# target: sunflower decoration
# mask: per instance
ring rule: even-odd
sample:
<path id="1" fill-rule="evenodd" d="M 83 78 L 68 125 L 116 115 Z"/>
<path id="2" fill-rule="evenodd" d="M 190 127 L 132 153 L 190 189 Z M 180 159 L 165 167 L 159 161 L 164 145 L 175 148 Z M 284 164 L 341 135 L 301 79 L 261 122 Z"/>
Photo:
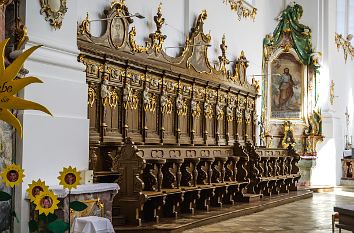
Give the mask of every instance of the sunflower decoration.
<path id="1" fill-rule="evenodd" d="M 45 185 L 45 182 L 38 179 L 38 181 L 34 181 L 34 179 L 31 184 L 27 185 L 29 186 L 27 190 L 28 196 L 29 197 L 31 202 L 34 202 L 37 196 L 42 192 L 44 192 L 49 191 L 48 186 Z"/>
<path id="2" fill-rule="evenodd" d="M 5 182 L 6 186 L 11 186 L 12 189 L 15 185 L 19 185 L 23 180 L 24 175 L 24 171 L 22 168 L 15 164 L 11 164 L 7 166 L 6 166 L 0 175 L 2 177 L 2 181 Z"/>
<path id="3" fill-rule="evenodd" d="M 63 167 L 63 171 L 60 172 L 60 176 L 58 178 L 60 181 L 60 185 L 63 185 L 64 188 L 68 188 L 70 191 L 72 188 L 76 188 L 77 186 L 80 182 L 81 178 L 80 174 L 75 167 L 73 169 L 70 165 L 68 168 Z"/>
<path id="4" fill-rule="evenodd" d="M 9 66 L 5 68 L 5 64 L 4 51 L 9 39 L 4 39 L 0 44 L 0 119 L 8 123 L 14 127 L 22 139 L 22 126 L 19 120 L 12 114 L 11 109 L 24 110 L 38 110 L 46 113 L 52 115 L 48 109 L 40 104 L 17 97 L 15 94 L 28 85 L 34 83 L 42 83 L 42 81 L 35 77 L 28 77 L 17 79 L 15 79 L 27 58 L 37 49 L 41 46 L 36 46 L 32 47 L 25 51 L 14 60 Z"/>
<path id="5" fill-rule="evenodd" d="M 56 195 L 50 190 L 46 190 L 42 192 L 41 192 L 37 195 L 34 201 L 34 203 L 36 206 L 35 210 L 39 210 L 39 214 L 45 214 L 46 216 L 50 213 L 54 214 L 54 212 L 57 208 L 58 209 L 59 200 L 58 200 Z"/>

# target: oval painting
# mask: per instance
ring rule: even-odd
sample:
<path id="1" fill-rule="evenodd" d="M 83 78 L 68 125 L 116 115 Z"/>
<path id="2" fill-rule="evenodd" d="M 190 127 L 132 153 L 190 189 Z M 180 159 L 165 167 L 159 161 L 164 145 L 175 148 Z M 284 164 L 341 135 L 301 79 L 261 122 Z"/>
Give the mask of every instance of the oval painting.
<path id="1" fill-rule="evenodd" d="M 125 26 L 123 20 L 124 19 L 119 19 L 118 17 L 114 17 L 111 23 L 110 30 L 111 41 L 113 45 L 117 48 L 119 48 L 123 45 L 125 34 Z"/>
<path id="2" fill-rule="evenodd" d="M 61 0 L 48 0 L 48 4 L 52 12 L 58 12 L 60 10 L 61 4 Z"/>

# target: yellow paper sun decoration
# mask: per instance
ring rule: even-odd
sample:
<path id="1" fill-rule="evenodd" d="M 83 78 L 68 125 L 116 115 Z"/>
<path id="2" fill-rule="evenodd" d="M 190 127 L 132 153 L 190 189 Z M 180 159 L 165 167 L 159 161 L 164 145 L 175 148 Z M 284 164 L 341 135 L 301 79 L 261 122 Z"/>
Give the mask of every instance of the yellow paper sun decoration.
<path id="1" fill-rule="evenodd" d="M 34 181 L 34 179 L 31 184 L 27 185 L 30 187 L 26 190 L 27 192 L 31 202 L 34 202 L 37 196 L 42 192 L 44 192 L 49 191 L 48 186 L 45 185 L 45 182 L 38 179 L 38 181 Z"/>
<path id="2" fill-rule="evenodd" d="M 2 177 L 2 181 L 5 182 L 6 186 L 11 186 L 12 189 L 15 185 L 19 185 L 23 180 L 24 174 L 24 170 L 19 167 L 19 166 L 15 164 L 11 164 L 7 166 L 6 166 L 0 175 Z"/>
<path id="3" fill-rule="evenodd" d="M 77 186 L 80 182 L 81 178 L 80 174 L 75 167 L 73 169 L 70 165 L 68 168 L 63 167 L 63 171 L 60 172 L 60 176 L 58 176 L 58 178 L 60 181 L 60 185 L 63 185 L 64 188 L 68 188 L 70 191 L 72 188 L 76 188 Z"/>
<path id="4" fill-rule="evenodd" d="M 24 110 L 38 110 L 46 113 L 52 115 L 47 108 L 37 103 L 20 98 L 15 96 L 15 94 L 28 85 L 32 83 L 42 83 L 42 81 L 35 77 L 28 77 L 17 79 L 15 79 L 27 58 L 37 49 L 41 46 L 35 46 L 25 51 L 14 60 L 9 66 L 5 68 L 5 62 L 4 53 L 6 45 L 10 39 L 4 39 L 0 44 L 0 119 L 8 123 L 14 127 L 22 139 L 22 126 L 19 120 L 12 114 L 11 109 Z"/>
<path id="5" fill-rule="evenodd" d="M 47 191 L 40 192 L 40 194 L 35 197 L 34 203 L 36 206 L 35 210 L 38 210 L 40 215 L 41 214 L 43 213 L 46 215 L 48 215 L 50 213 L 54 214 L 54 212 L 57 208 L 58 209 L 59 200 L 58 200 L 56 195 L 50 190 L 45 190 Z"/>

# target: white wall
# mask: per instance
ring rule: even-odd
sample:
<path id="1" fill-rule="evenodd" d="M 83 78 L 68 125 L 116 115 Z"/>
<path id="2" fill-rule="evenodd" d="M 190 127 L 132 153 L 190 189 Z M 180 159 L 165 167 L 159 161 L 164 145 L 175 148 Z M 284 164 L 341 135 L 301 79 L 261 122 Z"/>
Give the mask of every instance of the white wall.
<path id="1" fill-rule="evenodd" d="M 21 164 L 26 173 L 22 186 L 16 190 L 16 210 L 21 220 L 20 224 L 15 223 L 15 232 L 27 232 L 29 211 L 28 202 L 24 201 L 25 193 L 29 183 L 40 178 L 45 180 L 48 185 L 54 185 L 58 184 L 57 178 L 61 169 L 65 166 L 71 165 L 81 169 L 88 169 L 88 138 L 87 101 L 87 88 L 85 79 L 84 66 L 77 62 L 76 27 L 79 5 L 78 1 L 67 1 L 68 12 L 65 16 L 62 29 L 54 31 L 39 12 L 40 8 L 39 1 L 27 0 L 29 1 L 21 1 L 22 12 L 25 12 L 23 18 L 28 29 L 29 41 L 26 48 L 39 44 L 45 45 L 35 52 L 25 64 L 25 68 L 29 70 L 29 74 L 40 78 L 45 84 L 34 84 L 26 88 L 23 94 L 24 98 L 29 99 L 44 105 L 52 112 L 53 117 L 34 111 L 26 111 L 19 114 L 23 124 L 23 140 L 18 140 L 17 151 L 17 162 Z"/>
<path id="2" fill-rule="evenodd" d="M 345 144 L 344 140 L 345 130 L 345 113 L 347 105 L 350 111 L 351 119 L 354 113 L 353 108 L 353 88 L 352 75 L 354 72 L 354 61 L 349 61 L 345 64 L 342 50 L 338 51 L 335 43 L 336 21 L 336 1 L 318 0 L 299 0 L 295 1 L 304 7 L 304 13 L 301 22 L 311 27 L 313 35 L 313 46 L 323 53 L 321 72 L 319 76 L 320 84 L 320 98 L 319 102 L 322 109 L 323 119 L 323 131 L 325 138 L 323 142 L 318 144 L 318 157 L 316 162 L 316 166 L 313 170 L 311 180 L 312 185 L 329 185 L 334 186 L 339 184 L 342 173 L 341 168 L 341 160 Z M 330 103 L 329 94 L 330 80 L 334 80 L 335 86 L 335 99 L 333 107 Z"/>

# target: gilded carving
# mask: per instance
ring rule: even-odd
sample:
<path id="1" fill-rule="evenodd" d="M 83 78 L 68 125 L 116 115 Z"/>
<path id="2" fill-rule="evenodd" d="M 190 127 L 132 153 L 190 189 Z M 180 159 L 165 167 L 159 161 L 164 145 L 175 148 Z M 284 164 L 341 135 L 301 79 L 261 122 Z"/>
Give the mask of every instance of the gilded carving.
<path id="1" fill-rule="evenodd" d="M 173 109 L 173 106 L 170 96 L 169 97 L 164 89 L 163 93 L 160 98 L 161 110 L 163 114 L 171 114 Z"/>
<path id="2" fill-rule="evenodd" d="M 197 119 L 199 118 L 201 114 L 201 110 L 199 102 L 196 101 L 192 99 L 191 102 L 191 104 L 192 116 Z"/>
<path id="3" fill-rule="evenodd" d="M 216 103 L 216 116 L 217 120 L 219 120 L 223 118 L 224 114 L 224 106 L 222 106 L 222 105 L 218 103 L 217 105 Z"/>
<path id="4" fill-rule="evenodd" d="M 111 108 L 111 109 L 115 109 L 117 105 L 118 101 L 118 98 L 117 89 L 115 86 L 111 92 L 110 90 L 109 100 L 109 104 Z"/>
<path id="5" fill-rule="evenodd" d="M 233 11 L 236 12 L 239 22 L 241 19 L 242 18 L 249 18 L 253 20 L 254 21 L 256 17 L 257 13 L 257 8 L 254 7 L 248 3 L 243 1 L 244 0 L 223 0 L 225 4 L 229 4 L 232 12 Z"/>
<path id="6" fill-rule="evenodd" d="M 351 41 L 353 37 L 353 35 L 349 34 L 345 39 L 341 34 L 337 34 L 336 32 L 335 37 L 335 41 L 338 50 L 342 47 L 344 55 L 345 62 L 347 62 L 348 56 L 349 54 L 351 58 L 354 58 L 354 49 L 351 43 Z"/>
<path id="7" fill-rule="evenodd" d="M 165 22 L 165 18 L 162 17 L 162 3 L 160 3 L 158 9 L 157 14 L 158 15 L 154 16 L 154 21 L 156 25 L 156 29 L 155 33 L 150 34 L 149 36 L 151 40 L 152 48 L 154 50 L 156 54 L 161 52 L 162 48 L 162 47 L 167 36 L 162 34 L 161 29 L 162 27 Z"/>
<path id="8" fill-rule="evenodd" d="M 238 107 L 237 109 L 236 107 L 236 111 L 237 123 L 241 124 L 243 121 L 243 116 L 242 109 Z"/>
<path id="9" fill-rule="evenodd" d="M 143 92 L 143 98 L 144 110 L 146 111 L 155 112 L 156 106 L 156 96 L 155 98 L 154 94 L 149 93 L 149 89 L 147 86 Z"/>
<path id="10" fill-rule="evenodd" d="M 126 83 L 125 87 L 123 91 L 123 105 L 125 109 L 130 109 L 134 110 L 137 109 L 139 102 L 139 98 L 137 93 L 132 90 L 134 89 L 131 88 L 129 83 Z"/>
<path id="11" fill-rule="evenodd" d="M 146 42 L 145 48 L 144 46 L 137 45 L 136 40 L 135 42 L 136 30 L 135 26 L 133 26 L 129 33 L 129 42 L 131 49 L 132 52 L 137 53 L 143 53 L 148 51 L 150 45 Z"/>
<path id="12" fill-rule="evenodd" d="M 213 110 L 211 104 L 207 99 L 204 103 L 204 113 L 206 118 L 211 119 L 213 118 Z"/>
<path id="13" fill-rule="evenodd" d="M 91 36 L 90 29 L 90 24 L 88 12 L 87 13 L 85 19 L 83 20 L 79 26 L 79 29 L 78 33 L 82 35 L 83 35 L 87 34 L 85 35 Z"/>
<path id="14" fill-rule="evenodd" d="M 222 38 L 222 43 L 220 44 L 220 48 L 222 52 L 222 55 L 217 58 L 219 58 L 219 62 L 220 66 L 219 69 L 222 73 L 222 74 L 226 75 L 227 71 L 227 70 L 226 66 L 231 62 L 227 59 L 226 54 L 227 48 L 226 41 L 225 33 Z"/>
<path id="15" fill-rule="evenodd" d="M 41 14 L 45 13 L 45 20 L 50 22 L 50 24 L 55 30 L 61 28 L 65 13 L 67 12 L 66 1 L 67 0 L 40 0 L 41 9 L 40 12 Z"/>
<path id="16" fill-rule="evenodd" d="M 93 84 L 89 84 L 88 93 L 88 105 L 92 108 L 94 104 L 97 97 L 96 92 L 94 88 Z"/>
<path id="17" fill-rule="evenodd" d="M 186 116 L 188 112 L 188 107 L 185 100 L 184 100 L 182 95 L 180 92 L 177 96 L 176 100 L 176 104 L 177 114 L 182 116 Z"/>
<path id="18" fill-rule="evenodd" d="M 292 123 L 290 121 L 286 121 L 283 126 L 284 128 L 284 136 L 282 140 L 282 147 L 284 148 L 288 148 L 290 144 L 293 148 L 295 146 L 294 131 Z"/>

